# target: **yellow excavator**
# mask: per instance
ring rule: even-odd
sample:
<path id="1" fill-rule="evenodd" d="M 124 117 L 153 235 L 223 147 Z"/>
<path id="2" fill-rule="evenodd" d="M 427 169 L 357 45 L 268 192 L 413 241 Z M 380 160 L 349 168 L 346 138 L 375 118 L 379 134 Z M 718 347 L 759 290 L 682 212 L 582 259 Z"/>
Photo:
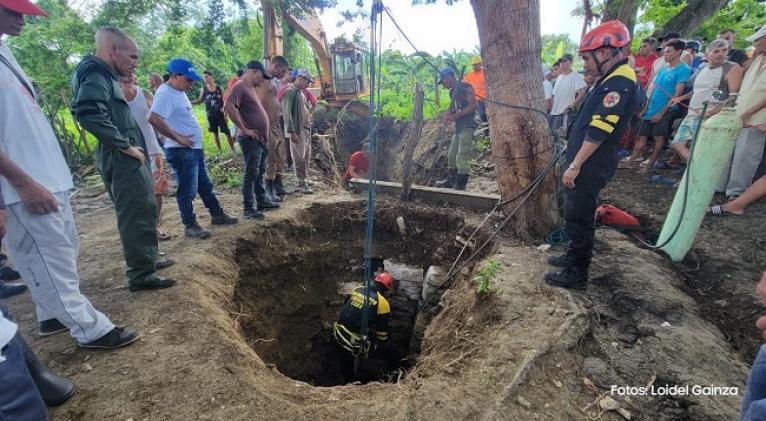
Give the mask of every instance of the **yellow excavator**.
<path id="1" fill-rule="evenodd" d="M 355 43 L 346 41 L 328 42 L 324 29 L 316 13 L 312 10 L 307 10 L 298 16 L 286 12 L 286 6 L 283 2 L 278 9 L 265 3 L 263 9 L 264 21 L 264 55 L 267 62 L 273 57 L 284 54 L 284 41 L 281 18 L 294 30 L 308 40 L 316 55 L 319 87 L 313 88 L 315 95 L 326 102 L 330 108 L 347 108 L 356 114 L 366 116 L 368 111 L 368 105 L 357 100 L 369 91 L 365 78 L 365 51 Z"/>

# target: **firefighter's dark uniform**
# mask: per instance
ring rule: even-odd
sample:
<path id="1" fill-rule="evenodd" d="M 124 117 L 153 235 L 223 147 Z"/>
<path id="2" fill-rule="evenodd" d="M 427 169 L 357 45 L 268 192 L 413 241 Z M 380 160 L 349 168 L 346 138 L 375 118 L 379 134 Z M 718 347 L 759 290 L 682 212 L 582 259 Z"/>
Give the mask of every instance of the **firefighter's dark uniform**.
<path id="1" fill-rule="evenodd" d="M 349 381 L 354 377 L 354 355 L 363 352 L 360 333 L 362 324 L 363 304 L 365 300 L 365 286 L 359 286 L 346 299 L 342 307 L 337 321 L 334 325 L 334 336 L 338 344 L 341 370 L 345 378 Z M 390 320 L 390 304 L 382 293 L 383 287 L 375 281 L 371 286 L 368 308 L 368 318 L 369 338 L 374 349 L 383 349 L 385 344 L 388 340 L 388 327 Z"/>
<path id="2" fill-rule="evenodd" d="M 593 142 L 601 145 L 582 165 L 580 171 L 575 180 L 575 188 L 565 188 L 565 217 L 567 234 L 571 242 L 567 257 L 574 268 L 584 272 L 586 278 L 592 255 L 595 228 L 594 217 L 600 191 L 613 176 L 618 164 L 617 150 L 620 146 L 620 138 L 627 128 L 637 105 L 637 79 L 634 70 L 623 60 L 606 72 L 605 76 L 596 84 L 588 94 L 573 124 L 567 148 L 568 165 L 571 164 L 584 142 Z"/>
<path id="3" fill-rule="evenodd" d="M 107 190 L 114 204 L 117 217 L 117 223 L 127 267 L 127 274 L 130 283 L 141 283 L 157 278 L 155 268 L 158 252 L 156 225 L 158 215 L 154 192 L 154 184 L 143 135 L 135 120 L 119 85 L 119 77 L 109 65 L 95 56 L 87 56 L 79 64 L 72 77 L 73 100 L 72 113 L 82 127 L 94 135 L 98 141 L 96 152 L 97 164 Z M 130 146 L 143 148 L 146 160 L 142 166 L 138 160 L 119 151 Z"/>

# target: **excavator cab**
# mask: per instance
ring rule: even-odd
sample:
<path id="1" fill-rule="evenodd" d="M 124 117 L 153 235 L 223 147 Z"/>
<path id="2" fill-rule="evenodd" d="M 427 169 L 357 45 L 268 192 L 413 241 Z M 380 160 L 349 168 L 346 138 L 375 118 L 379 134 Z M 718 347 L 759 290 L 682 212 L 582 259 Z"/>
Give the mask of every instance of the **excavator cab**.
<path id="1" fill-rule="evenodd" d="M 335 99 L 340 101 L 357 99 L 360 95 L 366 91 L 365 87 L 364 72 L 365 65 L 364 61 L 364 51 L 355 44 L 348 42 L 336 42 L 330 46 L 330 51 L 332 59 L 332 74 L 334 89 Z"/>

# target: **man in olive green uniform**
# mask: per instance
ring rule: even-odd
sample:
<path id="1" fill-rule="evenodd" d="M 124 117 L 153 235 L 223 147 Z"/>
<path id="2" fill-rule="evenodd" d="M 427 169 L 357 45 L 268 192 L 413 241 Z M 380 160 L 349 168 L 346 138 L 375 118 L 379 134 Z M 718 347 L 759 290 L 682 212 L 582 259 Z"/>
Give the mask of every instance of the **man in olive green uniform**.
<path id="1" fill-rule="evenodd" d="M 144 139 L 119 86 L 119 77 L 132 75 L 137 66 L 138 52 L 136 44 L 120 30 L 106 27 L 98 30 L 96 37 L 97 51 L 95 56 L 86 56 L 76 69 L 72 79 L 73 96 L 72 111 L 78 122 L 98 139 L 97 156 L 99 170 L 115 207 L 119 232 L 127 265 L 128 286 L 131 291 L 165 288 L 175 285 L 175 280 L 158 277 L 156 270 L 169 266 L 174 262 L 167 260 L 157 261 L 158 249 L 156 228 L 157 208 L 154 196 L 154 186 Z"/>
<path id="2" fill-rule="evenodd" d="M 455 134 L 450 145 L 448 156 L 448 178 L 437 182 L 435 187 L 446 188 L 453 188 L 457 190 L 465 190 L 469 179 L 470 161 L 473 157 L 474 147 L 473 134 L 478 125 L 474 119 L 474 115 L 477 108 L 477 102 L 473 88 L 469 83 L 458 81 L 452 68 L 444 68 L 439 75 L 439 83 L 450 90 L 451 103 L 448 110 L 442 114 L 442 121 L 455 124 Z"/>

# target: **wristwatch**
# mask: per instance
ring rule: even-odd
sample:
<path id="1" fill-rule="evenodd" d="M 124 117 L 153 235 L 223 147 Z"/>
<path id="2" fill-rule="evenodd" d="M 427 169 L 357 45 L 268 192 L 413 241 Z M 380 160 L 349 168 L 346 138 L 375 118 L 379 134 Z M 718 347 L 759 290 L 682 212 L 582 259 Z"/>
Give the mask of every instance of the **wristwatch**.
<path id="1" fill-rule="evenodd" d="M 578 170 L 580 169 L 579 165 L 578 167 L 573 161 L 568 168 L 568 169 L 577 171 Z"/>

